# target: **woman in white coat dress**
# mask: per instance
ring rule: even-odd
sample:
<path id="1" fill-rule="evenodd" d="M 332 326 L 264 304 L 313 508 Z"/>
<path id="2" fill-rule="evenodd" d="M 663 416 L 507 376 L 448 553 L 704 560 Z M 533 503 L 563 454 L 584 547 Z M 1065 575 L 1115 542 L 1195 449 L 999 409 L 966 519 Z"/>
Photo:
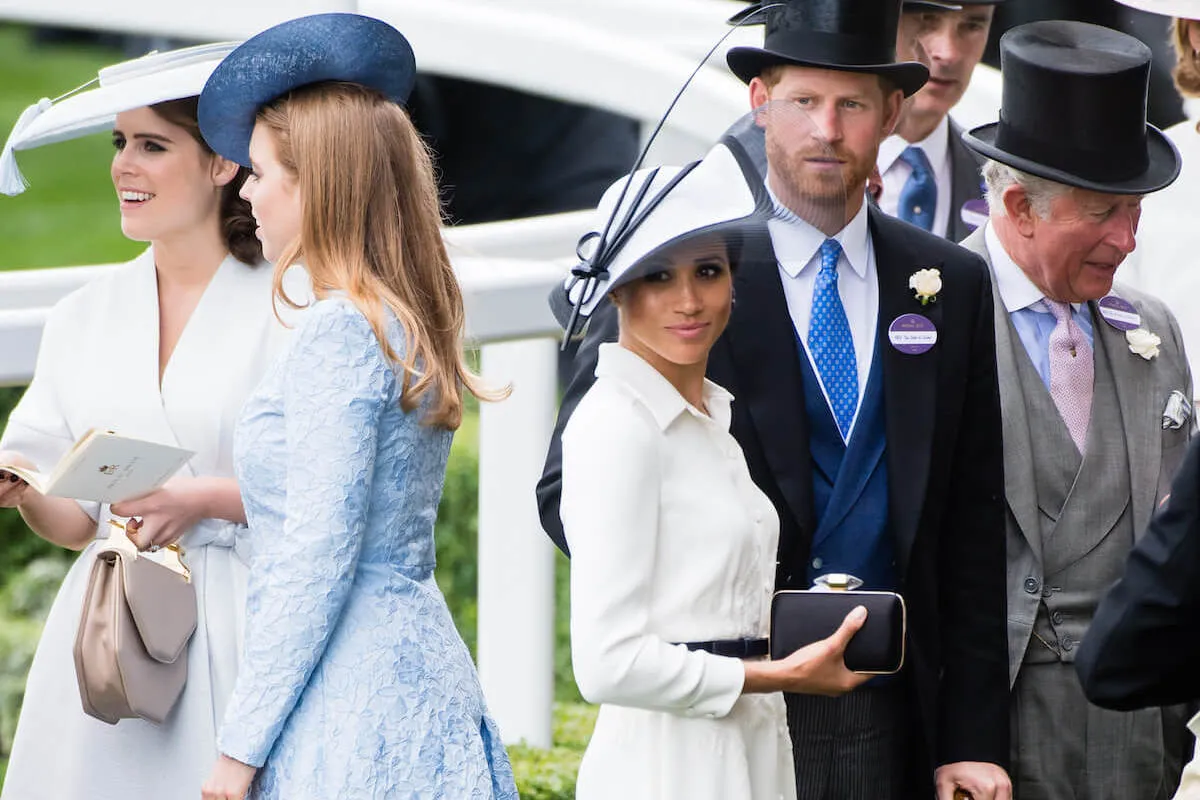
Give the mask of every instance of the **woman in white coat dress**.
<path id="1" fill-rule="evenodd" d="M 196 123 L 196 97 L 204 77 L 173 83 L 151 64 L 146 82 L 133 78 L 105 101 L 114 112 L 112 177 L 126 237 L 152 245 L 143 255 L 82 287 L 57 304 L 47 319 L 33 381 L 11 416 L 0 443 L 4 456 L 48 471 L 89 428 L 103 428 L 196 451 L 187 466 L 163 488 L 140 499 L 109 507 L 43 496 L 8 475 L 0 486 L 0 505 L 17 508 L 36 534 L 65 547 L 82 550 L 55 599 L 33 662 L 3 792 L 3 800 L 192 800 L 216 754 L 216 727 L 236 677 L 246 569 L 239 545 L 245 517 L 232 465 L 232 431 L 246 396 L 255 386 L 286 331 L 272 313 L 272 268 L 263 264 L 248 207 L 237 195 L 246 172 L 205 148 Z M 141 549 L 180 540 L 197 590 L 198 626 L 189 646 L 187 684 L 180 701 L 163 725 L 130 718 L 112 726 L 83 714 L 71 653 L 97 538 L 108 535 L 111 515 L 141 518 L 133 537 Z M 132 109 L 129 104 L 152 99 L 166 101 Z"/>
<path id="2" fill-rule="evenodd" d="M 615 254 L 600 253 L 598 266 L 608 273 L 591 297 L 607 293 L 619 311 L 619 342 L 601 345 L 595 382 L 572 414 L 562 434 L 561 517 L 571 553 L 571 635 L 575 675 L 583 696 L 603 705 L 578 776 L 578 798 L 778 800 L 797 796 L 782 690 L 837 695 L 867 679 L 846 670 L 842 652 L 866 617 L 856 608 L 835 635 L 776 663 L 763 660 L 775 574 L 778 518 L 770 501 L 753 483 L 740 448 L 729 431 L 732 397 L 705 377 L 708 353 L 729 320 L 732 298 L 731 268 L 754 203 L 729 150 L 719 146 L 670 190 L 676 171 L 640 172 L 626 198 L 646 198 L 636 209 L 653 208 Z M 610 231 L 615 241 L 629 210 L 622 209 Z M 778 267 L 742 263 L 739 269 Z M 601 203 L 615 204 L 617 189 Z"/>

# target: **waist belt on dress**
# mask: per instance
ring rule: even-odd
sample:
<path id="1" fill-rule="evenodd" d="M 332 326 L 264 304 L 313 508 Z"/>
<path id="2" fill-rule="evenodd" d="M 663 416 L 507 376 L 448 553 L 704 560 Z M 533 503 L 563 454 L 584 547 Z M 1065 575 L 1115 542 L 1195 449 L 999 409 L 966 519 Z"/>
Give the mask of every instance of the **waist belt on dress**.
<path id="1" fill-rule="evenodd" d="M 750 658 L 766 656 L 769 651 L 768 640 L 764 638 L 749 639 L 717 640 L 690 642 L 680 642 L 690 651 L 705 651 L 719 656 L 739 658 Z"/>

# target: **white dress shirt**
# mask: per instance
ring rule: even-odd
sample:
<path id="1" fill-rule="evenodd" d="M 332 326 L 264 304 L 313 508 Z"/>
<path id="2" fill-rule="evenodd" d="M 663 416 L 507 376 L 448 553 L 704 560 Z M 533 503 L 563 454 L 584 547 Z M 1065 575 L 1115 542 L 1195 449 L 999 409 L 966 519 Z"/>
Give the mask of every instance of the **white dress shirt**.
<path id="1" fill-rule="evenodd" d="M 768 228 L 779 267 L 787 305 L 795 328 L 805 345 L 804 349 L 816 374 L 820 375 L 808 347 L 808 337 L 815 281 L 820 269 L 820 247 L 828 237 L 837 240 L 843 249 L 838 265 L 838 288 L 853 339 L 858 377 L 859 409 L 862 404 L 874 352 L 878 315 L 879 292 L 875 258 L 868 223 L 868 205 L 865 201 L 858 214 L 835 236 L 830 237 L 780 206 L 776 199 L 776 206 L 787 219 L 769 219 Z M 829 394 L 822 383 L 822 390 L 828 404 Z M 847 441 L 853 430 L 853 422 L 847 433 Z"/>
<path id="2" fill-rule="evenodd" d="M 911 144 L 924 151 L 934 172 L 937 189 L 937 205 L 935 211 L 932 233 L 945 238 L 949 230 L 952 210 L 952 171 L 949 144 L 950 129 L 948 117 L 944 117 L 928 138 L 914 144 L 909 142 L 897 134 L 891 135 L 881 144 L 877 159 L 877 165 L 883 181 L 883 192 L 879 201 L 880 209 L 891 216 L 898 217 L 899 202 L 902 191 L 912 172 L 911 167 L 899 158 Z"/>
<path id="3" fill-rule="evenodd" d="M 745 798 L 751 800 L 795 798 L 794 773 L 782 694 L 742 694 L 745 669 L 741 660 L 688 649 L 681 642 L 767 637 L 775 574 L 779 519 L 770 501 L 752 481 L 740 447 L 729 432 L 732 397 L 706 380 L 703 399 L 710 417 L 688 403 L 660 372 L 618 343 L 600 346 L 596 381 L 574 411 L 562 435 L 562 483 L 560 513 L 571 554 L 571 649 L 576 680 L 584 698 L 603 705 L 578 777 L 578 798 Z"/>

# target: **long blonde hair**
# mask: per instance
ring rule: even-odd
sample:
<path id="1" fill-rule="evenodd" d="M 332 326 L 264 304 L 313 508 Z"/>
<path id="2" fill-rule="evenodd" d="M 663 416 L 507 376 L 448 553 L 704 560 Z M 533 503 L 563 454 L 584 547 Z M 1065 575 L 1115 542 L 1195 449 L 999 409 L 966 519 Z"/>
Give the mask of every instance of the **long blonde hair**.
<path id="1" fill-rule="evenodd" d="M 416 408 L 427 391 L 435 393 L 422 422 L 454 430 L 462 423 L 463 387 L 483 400 L 501 399 L 505 392 L 488 392 L 465 364 L 462 348 L 464 314 L 462 294 L 439 231 L 441 217 L 431 157 L 404 110 L 375 91 L 351 83 L 322 83 L 299 88 L 259 110 L 258 120 L 272 135 L 280 164 L 298 181 L 302 208 L 301 237 L 277 260 L 274 295 L 287 306 L 298 307 L 285 293 L 281 279 L 289 266 L 298 261 L 306 265 L 318 300 L 334 290 L 344 291 L 366 317 L 387 357 L 402 368 L 401 407 L 407 412 Z M 405 329 L 406 351 L 402 359 L 388 343 L 385 306 L 391 309 Z"/>
<path id="2" fill-rule="evenodd" d="M 1171 25 L 1171 38 L 1177 59 L 1173 74 L 1174 81 L 1178 90 L 1186 97 L 1200 97 L 1200 57 L 1192 47 L 1188 31 L 1191 20 L 1180 18 L 1173 18 Z"/>

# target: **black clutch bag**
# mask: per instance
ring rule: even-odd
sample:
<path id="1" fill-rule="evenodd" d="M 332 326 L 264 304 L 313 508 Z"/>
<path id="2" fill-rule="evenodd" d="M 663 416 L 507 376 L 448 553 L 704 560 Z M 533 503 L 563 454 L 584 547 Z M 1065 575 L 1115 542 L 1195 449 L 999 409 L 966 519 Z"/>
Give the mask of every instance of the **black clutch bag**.
<path id="1" fill-rule="evenodd" d="M 893 674 L 899 672 L 905 661 L 906 609 L 903 597 L 893 592 L 843 590 L 782 590 L 775 593 L 771 608 L 769 651 L 771 660 L 781 660 L 803 647 L 829 637 L 839 628 L 847 615 L 857 606 L 864 606 L 868 613 L 865 623 L 849 642 L 844 656 L 846 667 L 853 672 L 876 674 Z"/>

